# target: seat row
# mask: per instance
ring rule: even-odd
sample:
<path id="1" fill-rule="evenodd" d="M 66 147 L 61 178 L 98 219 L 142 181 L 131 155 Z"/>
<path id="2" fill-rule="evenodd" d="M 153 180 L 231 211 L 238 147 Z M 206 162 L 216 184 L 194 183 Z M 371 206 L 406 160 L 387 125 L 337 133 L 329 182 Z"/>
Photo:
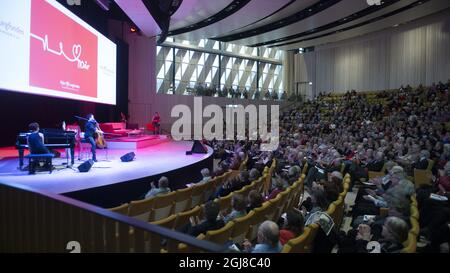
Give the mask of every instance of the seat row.
<path id="1" fill-rule="evenodd" d="M 299 236 L 290 240 L 283 246 L 282 253 L 311 253 L 313 250 L 314 241 L 316 237 L 318 231 L 320 227 L 316 222 L 305 227 L 303 233 Z M 343 187 L 343 191 L 339 195 L 338 199 L 330 204 L 326 213 L 332 218 L 335 226 L 338 230 L 343 220 L 345 207 L 345 198 L 348 192 L 350 185 L 350 176 L 348 173 L 344 178 Z"/>

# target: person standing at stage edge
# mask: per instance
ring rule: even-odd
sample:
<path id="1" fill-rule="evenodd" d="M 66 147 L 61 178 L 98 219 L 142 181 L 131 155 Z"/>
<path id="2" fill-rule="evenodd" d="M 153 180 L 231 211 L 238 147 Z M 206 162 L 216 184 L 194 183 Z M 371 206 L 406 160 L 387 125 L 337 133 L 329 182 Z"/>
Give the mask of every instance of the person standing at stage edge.
<path id="1" fill-rule="evenodd" d="M 97 121 L 94 119 L 94 115 L 92 114 L 88 114 L 87 117 L 88 121 L 86 122 L 85 129 L 85 134 L 84 136 L 86 141 L 91 144 L 92 160 L 97 163 L 96 154 L 96 143 L 94 137 L 98 127 Z"/>
<path id="2" fill-rule="evenodd" d="M 152 124 L 154 128 L 154 134 L 158 134 L 159 136 L 160 132 L 160 116 L 158 112 L 155 112 L 155 113 L 152 119 Z"/>

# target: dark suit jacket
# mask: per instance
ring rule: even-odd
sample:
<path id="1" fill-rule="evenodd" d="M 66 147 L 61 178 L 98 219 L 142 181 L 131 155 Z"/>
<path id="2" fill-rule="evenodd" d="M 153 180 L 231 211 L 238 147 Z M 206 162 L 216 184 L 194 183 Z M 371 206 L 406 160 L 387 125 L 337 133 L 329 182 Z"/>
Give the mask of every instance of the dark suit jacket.
<path id="1" fill-rule="evenodd" d="M 369 162 L 366 166 L 368 170 L 369 171 L 380 172 L 382 169 L 384 165 L 384 161 L 382 160 L 377 160 Z"/>

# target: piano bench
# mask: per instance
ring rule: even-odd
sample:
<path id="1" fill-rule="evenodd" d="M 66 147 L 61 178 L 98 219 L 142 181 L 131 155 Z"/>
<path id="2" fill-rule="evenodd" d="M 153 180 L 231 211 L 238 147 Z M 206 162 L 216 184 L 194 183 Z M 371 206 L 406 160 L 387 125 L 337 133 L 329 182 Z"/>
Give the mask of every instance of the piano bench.
<path id="1" fill-rule="evenodd" d="M 36 167 L 38 167 L 40 162 L 43 161 L 45 162 L 44 167 L 51 173 L 52 173 L 53 167 L 52 163 L 52 159 L 55 155 L 51 153 L 47 154 L 30 154 L 26 156 L 25 157 L 29 159 L 29 174 L 34 174 L 36 170 Z"/>

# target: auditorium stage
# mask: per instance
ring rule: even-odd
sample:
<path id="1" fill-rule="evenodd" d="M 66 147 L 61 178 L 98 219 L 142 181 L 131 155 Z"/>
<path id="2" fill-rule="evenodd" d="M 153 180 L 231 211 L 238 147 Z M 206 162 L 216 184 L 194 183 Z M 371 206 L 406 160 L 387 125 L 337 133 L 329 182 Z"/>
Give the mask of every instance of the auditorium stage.
<path id="1" fill-rule="evenodd" d="M 0 148 L 0 181 L 6 183 L 15 183 L 27 186 L 36 190 L 60 194 L 103 207 L 111 207 L 122 203 L 141 198 L 150 188 L 150 181 L 155 180 L 155 185 L 160 176 L 164 175 L 169 178 L 171 189 L 184 188 L 185 184 L 195 182 L 201 179 L 200 169 L 207 167 L 211 169 L 213 164 L 212 149 L 208 147 L 208 154 L 200 154 L 186 155 L 186 151 L 190 150 L 193 142 L 189 141 L 173 141 L 169 140 L 149 147 L 132 150 L 124 150 L 120 149 L 108 150 L 107 155 L 105 150 L 98 150 L 97 155 L 98 162 L 86 173 L 80 173 L 77 168 L 83 161 L 75 161 L 73 168 L 66 168 L 62 163 L 66 162 L 66 158 L 57 158 L 52 161 L 56 168 L 51 174 L 47 172 L 39 172 L 34 175 L 28 175 L 27 171 L 18 171 L 18 160 L 17 151 L 13 148 Z M 135 160 L 131 162 L 121 162 L 120 157 L 131 151 L 136 154 Z M 29 164 L 26 158 L 24 164 Z"/>

